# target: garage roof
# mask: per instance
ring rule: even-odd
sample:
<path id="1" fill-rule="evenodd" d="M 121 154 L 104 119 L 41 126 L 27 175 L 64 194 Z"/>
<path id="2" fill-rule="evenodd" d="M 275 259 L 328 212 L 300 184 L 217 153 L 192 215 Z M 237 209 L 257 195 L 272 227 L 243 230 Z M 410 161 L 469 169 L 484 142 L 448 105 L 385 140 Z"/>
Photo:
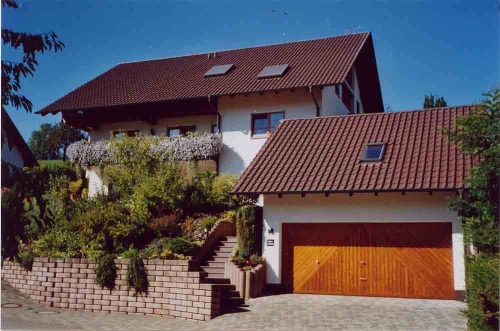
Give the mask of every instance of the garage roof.
<path id="1" fill-rule="evenodd" d="M 366 91 L 363 95 L 366 113 L 383 111 L 381 91 L 379 82 L 372 37 L 370 33 L 360 33 L 327 38 L 240 49 L 177 57 L 120 64 L 74 90 L 38 112 L 43 114 L 74 110 L 85 110 L 111 107 L 207 97 L 289 89 L 303 87 L 341 84 L 353 66 L 357 65 L 360 84 L 366 84 L 361 89 Z M 265 66 L 288 64 L 288 71 L 281 77 L 258 79 L 258 75 Z M 205 75 L 212 67 L 232 64 L 231 69 L 223 75 Z"/>
<path id="2" fill-rule="evenodd" d="M 455 117 L 466 114 L 475 106 L 454 107 L 382 113 L 283 120 L 245 171 L 235 186 L 233 192 L 239 194 L 346 192 L 421 191 L 454 190 L 464 188 L 464 179 L 468 176 L 472 163 L 471 158 L 461 153 L 459 149 L 442 134 L 442 128 L 455 129 Z M 366 162 L 361 159 L 368 143 L 384 143 L 385 147 L 383 159 L 378 162 Z"/>

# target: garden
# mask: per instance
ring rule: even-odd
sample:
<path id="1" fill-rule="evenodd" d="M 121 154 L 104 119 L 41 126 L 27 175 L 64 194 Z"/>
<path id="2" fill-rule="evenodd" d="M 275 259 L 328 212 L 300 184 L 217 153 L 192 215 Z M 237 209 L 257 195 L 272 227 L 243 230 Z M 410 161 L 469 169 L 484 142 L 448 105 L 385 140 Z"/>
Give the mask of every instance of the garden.
<path id="1" fill-rule="evenodd" d="M 97 283 L 113 288 L 114 258 L 129 258 L 130 286 L 142 293 L 147 286 L 147 278 L 139 276 L 145 272 L 142 260 L 154 258 L 183 260 L 192 258 L 216 222 L 237 222 L 239 245 L 232 258 L 240 266 L 249 267 L 264 263 L 263 259 L 256 254 L 255 214 L 259 212 L 252 199 L 232 195 L 230 192 L 237 179 L 234 175 L 219 175 L 208 172 L 197 172 L 196 160 L 212 159 L 218 155 L 222 144 L 217 136 L 192 134 L 184 137 L 141 136 L 129 137 L 94 143 L 80 141 L 68 146 L 69 161 L 40 161 L 38 167 L 22 170 L 6 169 L 11 175 L 2 180 L 2 187 L 11 187 L 2 193 L 2 258 L 16 259 L 25 269 L 30 269 L 35 256 L 69 258 L 74 257 L 97 258 Z M 89 197 L 85 168 L 98 165 L 109 178 L 109 189 L 106 194 Z M 181 175 L 180 162 L 187 162 L 195 176 L 188 178 Z"/>

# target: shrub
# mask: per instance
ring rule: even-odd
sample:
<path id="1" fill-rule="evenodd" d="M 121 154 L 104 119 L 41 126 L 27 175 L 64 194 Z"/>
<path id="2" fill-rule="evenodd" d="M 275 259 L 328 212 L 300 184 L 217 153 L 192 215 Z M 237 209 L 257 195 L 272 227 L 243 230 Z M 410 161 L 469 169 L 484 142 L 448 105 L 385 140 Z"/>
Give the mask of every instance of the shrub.
<path id="1" fill-rule="evenodd" d="M 228 222 L 232 223 L 236 221 L 237 211 L 235 210 L 229 210 L 224 212 L 219 216 L 219 220 L 223 221 L 224 222 Z"/>
<path id="2" fill-rule="evenodd" d="M 34 250 L 37 255 L 41 256 L 60 257 L 62 258 L 81 257 L 84 253 L 86 245 L 80 234 L 69 230 L 61 229 L 56 227 L 49 230 L 38 240 L 34 242 Z"/>
<path id="3" fill-rule="evenodd" d="M 208 216 L 202 219 L 201 220 L 201 225 L 202 229 L 206 232 L 209 232 L 213 227 L 218 220 L 218 218 L 214 216 Z"/>
<path id="4" fill-rule="evenodd" d="M 250 260 L 252 264 L 252 266 L 256 266 L 261 264 L 265 264 L 266 259 L 262 257 L 254 254 L 255 255 L 250 256 Z"/>
<path id="5" fill-rule="evenodd" d="M 256 206 L 250 205 L 243 206 L 238 210 L 237 217 L 237 227 L 238 249 L 239 254 L 245 258 L 249 258 L 256 250 L 256 241 L 259 230 L 258 227 L 258 223 L 261 217 L 261 208 Z"/>
<path id="6" fill-rule="evenodd" d="M 468 306 L 465 314 L 468 318 L 468 325 L 471 330 L 493 330 L 498 329 L 499 323 L 499 318 L 498 314 L 499 308 L 499 261 L 498 256 L 494 256 L 483 254 L 479 254 L 478 256 L 472 257 L 468 260 L 466 284 L 467 290 L 466 299 Z"/>
<path id="7" fill-rule="evenodd" d="M 25 252 L 20 253 L 17 258 L 18 261 L 22 268 L 28 271 L 32 271 L 32 269 L 34 261 L 34 257 L 33 253 L 29 251 L 25 251 Z"/>
<path id="8" fill-rule="evenodd" d="M 246 261 L 247 261 L 244 257 L 237 255 L 231 257 L 231 261 L 239 267 L 241 267 L 245 266 Z"/>
<path id="9" fill-rule="evenodd" d="M 180 226 L 177 222 L 179 216 L 175 213 L 170 213 L 170 214 L 151 219 L 150 226 L 151 228 L 160 235 L 167 238 L 175 237 L 179 236 L 181 230 Z"/>
<path id="10" fill-rule="evenodd" d="M 101 289 L 105 287 L 111 290 L 115 290 L 115 282 L 117 275 L 117 268 L 114 259 L 116 258 L 112 255 L 108 254 L 101 254 L 96 260 L 96 270 L 95 268 L 96 276 L 96 281 L 95 279 L 96 284 L 101 286 Z"/>
<path id="11" fill-rule="evenodd" d="M 196 251 L 199 247 L 197 244 L 183 238 L 173 238 L 168 241 L 166 248 L 175 254 L 179 254 L 187 256 L 192 256 Z"/>
<path id="12" fill-rule="evenodd" d="M 134 256 L 138 254 L 138 250 L 133 247 L 133 245 L 132 244 L 129 248 L 122 252 L 120 256 L 127 259 L 131 259 Z"/>
<path id="13" fill-rule="evenodd" d="M 147 277 L 147 273 L 143 262 L 139 255 L 140 254 L 134 254 L 130 259 L 127 270 L 126 277 L 126 282 L 129 289 L 134 288 L 136 294 L 148 293 L 149 282 Z"/>

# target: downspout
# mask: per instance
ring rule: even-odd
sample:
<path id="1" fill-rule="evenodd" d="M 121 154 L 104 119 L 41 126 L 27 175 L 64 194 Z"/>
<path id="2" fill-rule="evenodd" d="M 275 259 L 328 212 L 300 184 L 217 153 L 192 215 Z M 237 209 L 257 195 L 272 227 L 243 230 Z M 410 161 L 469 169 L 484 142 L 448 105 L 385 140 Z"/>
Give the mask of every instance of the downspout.
<path id="1" fill-rule="evenodd" d="M 312 91 L 312 86 L 309 86 L 309 93 L 311 96 L 313 100 L 316 107 L 316 117 L 320 117 L 320 107 Z"/>

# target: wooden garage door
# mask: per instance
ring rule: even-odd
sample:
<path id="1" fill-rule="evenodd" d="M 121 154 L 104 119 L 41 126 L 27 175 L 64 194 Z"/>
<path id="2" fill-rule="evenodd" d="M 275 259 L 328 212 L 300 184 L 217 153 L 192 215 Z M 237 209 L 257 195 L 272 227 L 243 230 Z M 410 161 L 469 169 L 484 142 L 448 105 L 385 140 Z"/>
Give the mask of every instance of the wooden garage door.
<path id="1" fill-rule="evenodd" d="M 283 245 L 282 280 L 288 290 L 298 293 L 306 293 L 424 298 L 454 299 L 451 229 L 451 223 L 298 223 L 288 224 L 284 223 L 283 228 Z"/>

